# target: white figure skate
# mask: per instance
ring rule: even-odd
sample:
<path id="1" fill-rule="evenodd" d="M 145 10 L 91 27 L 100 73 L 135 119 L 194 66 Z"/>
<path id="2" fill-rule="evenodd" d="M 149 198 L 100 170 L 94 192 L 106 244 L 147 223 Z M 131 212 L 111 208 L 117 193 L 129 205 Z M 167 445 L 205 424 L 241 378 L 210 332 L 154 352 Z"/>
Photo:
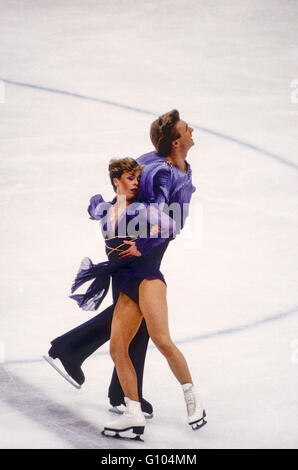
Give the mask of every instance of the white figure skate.
<path id="1" fill-rule="evenodd" d="M 143 398 L 140 401 L 142 411 L 146 419 L 152 419 L 153 417 L 153 410 L 152 406 L 148 401 Z M 125 404 L 121 404 L 117 405 L 113 404 L 109 411 L 119 415 L 123 414 L 126 408 Z"/>
<path id="2" fill-rule="evenodd" d="M 196 389 L 191 383 L 187 383 L 182 385 L 184 393 L 185 403 L 186 401 L 188 420 L 188 424 L 191 425 L 193 430 L 197 430 L 206 424 L 208 422 L 204 418 L 206 417 L 206 413 L 203 406 Z"/>
<path id="3" fill-rule="evenodd" d="M 145 418 L 141 409 L 140 402 L 133 401 L 126 397 L 124 398 L 126 406 L 124 411 L 122 415 L 117 419 L 106 424 L 102 433 L 104 436 L 116 438 L 127 438 L 135 440 L 143 440 L 139 437 L 144 433 L 145 425 Z"/>

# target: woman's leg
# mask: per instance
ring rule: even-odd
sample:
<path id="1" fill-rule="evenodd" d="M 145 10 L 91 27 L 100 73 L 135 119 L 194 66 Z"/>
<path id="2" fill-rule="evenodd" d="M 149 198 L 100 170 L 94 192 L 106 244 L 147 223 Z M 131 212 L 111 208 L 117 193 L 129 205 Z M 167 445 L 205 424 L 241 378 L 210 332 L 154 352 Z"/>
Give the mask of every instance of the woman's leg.
<path id="1" fill-rule="evenodd" d="M 183 355 L 173 342 L 170 336 L 168 322 L 168 313 L 166 295 L 166 286 L 160 279 L 150 280 L 144 279 L 140 285 L 139 290 L 139 307 L 145 319 L 150 338 L 151 338 L 155 345 L 166 358 L 173 373 L 177 379 L 181 384 L 190 383 L 192 384 L 192 380 L 187 363 Z"/>
<path id="2" fill-rule="evenodd" d="M 139 328 L 142 318 L 140 310 L 137 304 L 121 291 L 114 311 L 112 323 L 110 347 L 110 354 L 115 364 L 120 383 L 125 396 L 135 401 L 139 401 L 137 381 L 137 377 L 136 372 L 129 355 L 129 346 Z"/>
<path id="3" fill-rule="evenodd" d="M 109 431 L 120 432 L 131 428 L 137 434 L 143 434 L 145 421 L 141 411 L 137 389 L 137 377 L 128 353 L 129 344 L 138 328 L 141 320 L 141 311 L 144 316 L 149 334 L 154 343 L 166 358 L 172 371 L 177 379 L 181 383 L 187 408 L 188 422 L 195 430 L 206 424 L 205 418 L 206 414 L 192 380 L 185 358 L 171 340 L 168 325 L 168 317 L 166 297 L 166 286 L 161 280 L 143 280 L 139 288 L 139 306 L 123 294 L 115 310 L 112 325 L 112 333 L 113 343 L 111 349 L 111 354 L 115 362 L 120 382 L 126 397 L 128 397 L 127 410 L 118 420 L 107 424 L 103 432 Z M 126 309 L 130 316 L 123 315 Z"/>
<path id="4" fill-rule="evenodd" d="M 140 326 L 129 347 L 129 355 L 137 375 L 138 385 L 138 392 L 139 398 L 142 403 L 142 409 L 147 413 L 152 414 L 152 408 L 151 404 L 143 400 L 143 393 L 142 389 L 143 385 L 143 378 L 144 366 L 149 337 L 144 319 L 143 319 Z M 110 402 L 114 407 L 124 403 L 124 395 L 117 374 L 116 367 L 114 369 L 108 394 Z"/>

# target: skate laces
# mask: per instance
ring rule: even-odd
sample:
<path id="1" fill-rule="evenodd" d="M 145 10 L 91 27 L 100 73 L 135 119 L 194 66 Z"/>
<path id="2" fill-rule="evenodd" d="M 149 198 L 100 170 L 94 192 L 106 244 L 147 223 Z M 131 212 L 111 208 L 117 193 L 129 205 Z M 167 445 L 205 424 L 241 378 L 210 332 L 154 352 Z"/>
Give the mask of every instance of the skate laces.
<path id="1" fill-rule="evenodd" d="M 190 389 L 184 392 L 185 394 L 185 398 L 188 416 L 190 417 L 191 416 L 195 413 L 197 404 L 197 400 L 195 394 L 192 389 Z"/>

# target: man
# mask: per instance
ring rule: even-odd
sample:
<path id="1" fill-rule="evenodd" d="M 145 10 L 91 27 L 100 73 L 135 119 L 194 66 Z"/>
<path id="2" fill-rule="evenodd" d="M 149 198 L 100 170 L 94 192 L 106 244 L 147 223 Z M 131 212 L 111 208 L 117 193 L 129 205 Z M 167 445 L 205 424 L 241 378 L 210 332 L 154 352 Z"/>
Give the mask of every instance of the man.
<path id="1" fill-rule="evenodd" d="M 139 187 L 138 200 L 162 205 L 176 203 L 180 206 L 182 216 L 179 222 L 182 229 L 188 213 L 188 205 L 195 188 L 192 184 L 191 169 L 186 159 L 188 151 L 194 144 L 192 137 L 193 130 L 185 121 L 181 120 L 177 110 L 173 110 L 157 118 L 151 125 L 150 132 L 150 138 L 156 150 L 138 157 L 137 161 L 144 166 Z M 44 357 L 52 366 L 76 387 L 80 388 L 85 379 L 81 366 L 84 361 L 103 344 L 110 339 L 112 317 L 118 296 L 117 285 L 113 284 L 113 304 L 98 315 L 86 322 L 61 336 L 51 341 L 52 346 L 49 351 L 49 357 Z M 147 416 L 152 416 L 152 405 L 143 399 L 142 389 L 144 365 L 149 337 L 144 319 L 137 333 L 130 345 L 129 353 L 138 378 L 138 389 L 142 410 Z M 115 367 L 114 369 L 108 395 L 115 412 L 120 412 L 119 406 L 124 404 L 124 398 Z M 53 362 L 57 357 L 60 361 L 69 376 L 65 376 Z M 148 304 L 154 296 L 154 289 L 148 289 Z M 126 251 L 127 255 L 132 254 L 134 247 L 130 246 Z"/>

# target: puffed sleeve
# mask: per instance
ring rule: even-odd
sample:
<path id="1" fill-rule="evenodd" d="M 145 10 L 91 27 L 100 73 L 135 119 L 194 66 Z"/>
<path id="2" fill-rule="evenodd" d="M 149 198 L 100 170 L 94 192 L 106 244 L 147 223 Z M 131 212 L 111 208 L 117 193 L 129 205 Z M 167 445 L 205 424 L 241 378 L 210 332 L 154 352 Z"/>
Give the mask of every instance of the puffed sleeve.
<path id="1" fill-rule="evenodd" d="M 157 204 L 140 204 L 138 207 L 138 220 L 140 228 L 145 227 L 147 232 L 148 227 L 150 229 L 150 233 L 145 237 L 139 237 L 136 241 L 136 246 L 143 256 L 144 255 L 148 254 L 151 250 L 175 235 L 176 229 L 176 224 L 174 220 L 161 210 L 159 210 Z"/>
<path id="2" fill-rule="evenodd" d="M 170 195 L 171 177 L 171 173 L 170 168 L 166 165 L 165 164 L 164 168 L 160 168 L 158 172 L 155 175 L 153 180 L 154 184 L 154 186 L 155 202 L 158 204 L 165 203 L 169 203 L 170 201 Z"/>
<path id="3" fill-rule="evenodd" d="M 95 219 L 100 220 L 102 216 L 101 211 L 99 211 L 99 205 L 105 202 L 101 194 L 98 194 L 91 197 L 89 205 L 87 210 L 90 216 L 94 218 Z"/>
<path id="4" fill-rule="evenodd" d="M 138 194 L 138 199 L 147 203 L 151 202 L 155 202 L 158 204 L 165 203 L 163 202 L 169 203 L 170 198 L 171 176 L 171 170 L 169 166 L 165 163 L 157 164 L 153 163 L 145 166 L 142 172 Z"/>

